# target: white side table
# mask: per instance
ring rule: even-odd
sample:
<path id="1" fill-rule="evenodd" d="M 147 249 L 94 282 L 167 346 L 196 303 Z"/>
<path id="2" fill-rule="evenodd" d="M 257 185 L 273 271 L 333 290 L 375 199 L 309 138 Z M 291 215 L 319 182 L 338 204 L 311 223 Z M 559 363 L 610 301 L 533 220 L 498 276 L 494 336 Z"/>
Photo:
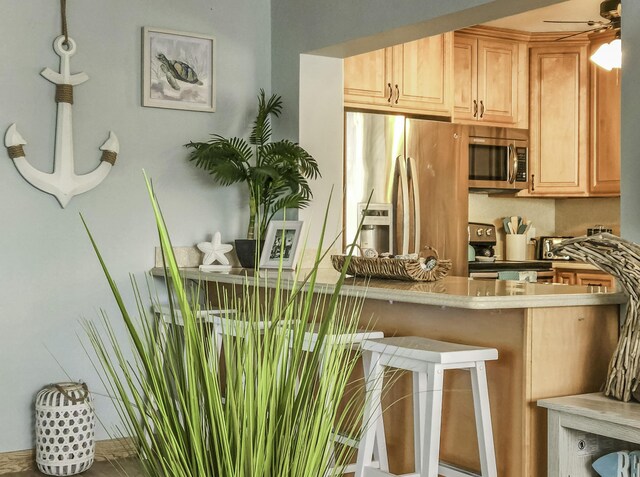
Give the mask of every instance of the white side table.
<path id="1" fill-rule="evenodd" d="M 619 450 L 640 449 L 640 403 L 634 402 L 625 403 L 605 396 L 601 393 L 586 394 L 539 400 L 537 405 L 548 409 L 548 477 L 590 477 L 597 474 L 591 469 L 591 463 L 602 455 Z"/>

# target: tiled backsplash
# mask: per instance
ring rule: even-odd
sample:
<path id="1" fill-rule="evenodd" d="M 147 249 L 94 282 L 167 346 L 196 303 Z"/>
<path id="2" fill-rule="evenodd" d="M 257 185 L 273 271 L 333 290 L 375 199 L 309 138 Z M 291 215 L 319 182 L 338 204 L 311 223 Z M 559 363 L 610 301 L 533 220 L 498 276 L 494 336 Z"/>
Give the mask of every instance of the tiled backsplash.
<path id="1" fill-rule="evenodd" d="M 536 236 L 555 235 L 577 236 L 586 234 L 587 228 L 597 225 L 601 225 L 612 228 L 614 234 L 620 234 L 620 203 L 619 198 L 574 198 L 568 199 L 522 198 L 489 196 L 484 194 L 469 194 L 469 222 L 493 223 L 498 231 L 497 238 L 496 254 L 504 256 L 504 232 L 501 220 L 503 217 L 517 215 L 524 217 L 531 221 L 536 230 Z"/>
<path id="2" fill-rule="evenodd" d="M 555 232 L 556 222 L 555 199 L 536 199 L 505 197 L 493 197 L 483 194 L 469 194 L 469 221 L 474 222 L 491 223 L 495 224 L 498 229 L 502 229 L 501 219 L 504 217 L 518 215 L 531 220 L 536 229 L 537 235 L 553 235 Z"/>
<path id="3" fill-rule="evenodd" d="M 620 235 L 620 202 L 619 198 L 577 198 L 575 199 L 560 199 L 556 200 L 556 231 L 557 235 L 578 236 L 587 234 L 587 229 L 596 225 L 600 225 L 613 229 L 613 234 Z"/>

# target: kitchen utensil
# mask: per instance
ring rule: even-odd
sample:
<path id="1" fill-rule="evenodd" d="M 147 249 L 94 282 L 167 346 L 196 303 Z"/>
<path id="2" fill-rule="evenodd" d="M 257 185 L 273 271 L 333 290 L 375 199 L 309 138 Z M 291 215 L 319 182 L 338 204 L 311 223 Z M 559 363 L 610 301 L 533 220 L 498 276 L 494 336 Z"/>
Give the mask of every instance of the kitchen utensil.
<path id="1" fill-rule="evenodd" d="M 510 219 L 510 228 L 512 232 L 510 233 L 515 234 L 516 234 L 518 230 L 518 218 L 514 216 L 513 215 Z"/>
<path id="2" fill-rule="evenodd" d="M 510 224 L 508 216 L 503 219 L 503 226 L 506 234 L 508 234 L 512 233 L 510 229 Z"/>

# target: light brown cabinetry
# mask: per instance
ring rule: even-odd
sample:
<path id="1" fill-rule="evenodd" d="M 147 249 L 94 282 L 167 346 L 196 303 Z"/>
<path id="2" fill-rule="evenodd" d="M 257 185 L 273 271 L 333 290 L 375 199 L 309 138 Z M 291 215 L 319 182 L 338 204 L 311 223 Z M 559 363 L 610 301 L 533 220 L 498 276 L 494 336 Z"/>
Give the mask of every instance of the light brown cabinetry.
<path id="1" fill-rule="evenodd" d="M 529 163 L 531 178 L 529 195 L 538 196 L 586 196 L 588 191 L 588 159 L 589 155 L 588 138 L 589 131 L 588 114 L 588 44 L 560 44 L 556 43 L 548 46 L 537 46 L 530 49 L 530 75 L 531 79 L 530 110 L 530 138 Z"/>
<path id="2" fill-rule="evenodd" d="M 618 196 L 620 192 L 620 118 L 621 106 L 620 69 L 609 71 L 590 63 L 591 83 L 590 92 L 591 110 L 590 139 L 590 164 L 589 191 L 590 195 L 607 196 Z M 611 32 L 591 36 L 590 55 L 601 45 L 614 39 L 615 33 Z"/>
<path id="3" fill-rule="evenodd" d="M 613 277 L 605 273 L 597 272 L 576 272 L 576 284 L 579 285 L 589 286 L 606 287 L 610 288 L 615 286 L 615 281 Z"/>
<path id="4" fill-rule="evenodd" d="M 399 112 L 413 112 L 432 115 L 451 116 L 452 102 L 452 61 L 453 33 L 448 33 L 422 39 L 351 57 L 344 59 L 344 100 L 346 106 L 368 109 L 383 110 L 393 109 Z"/>
<path id="5" fill-rule="evenodd" d="M 454 122 L 479 122 L 527 128 L 527 81 L 526 42 L 506 39 L 500 39 L 472 34 L 456 32 L 454 43 Z M 485 34 L 490 34 L 485 31 L 480 31 Z"/>
<path id="6" fill-rule="evenodd" d="M 558 283 L 572 285 L 576 285 L 611 288 L 615 287 L 615 281 L 614 277 L 604 272 L 598 271 L 572 270 L 562 269 L 564 270 L 556 270 L 555 283 Z"/>
<path id="7" fill-rule="evenodd" d="M 575 277 L 575 272 L 557 271 L 556 272 L 555 283 L 565 284 L 570 285 L 575 285 L 576 275 Z"/>
<path id="8" fill-rule="evenodd" d="M 611 41 L 613 35 L 608 32 L 590 37 L 592 42 L 552 43 L 536 43 L 530 50 L 530 148 L 529 152 L 530 186 L 528 193 L 520 195 L 560 197 L 620 196 L 620 91 L 619 70 L 607 71 L 589 61 L 589 55 L 604 42 Z"/>

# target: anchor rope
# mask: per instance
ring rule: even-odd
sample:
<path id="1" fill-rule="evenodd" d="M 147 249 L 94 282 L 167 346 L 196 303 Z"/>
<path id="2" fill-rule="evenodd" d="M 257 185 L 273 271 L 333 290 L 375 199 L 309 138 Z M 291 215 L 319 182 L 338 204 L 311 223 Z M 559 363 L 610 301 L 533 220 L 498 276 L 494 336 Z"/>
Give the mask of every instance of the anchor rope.
<path id="1" fill-rule="evenodd" d="M 103 150 L 101 158 L 101 161 L 110 163 L 112 166 L 116 164 L 115 163 L 117 158 L 117 153 L 113 151 L 105 150 Z"/>
<path id="2" fill-rule="evenodd" d="M 22 145 L 17 145 L 15 146 L 8 146 L 7 148 L 8 154 L 11 159 L 14 159 L 20 157 L 25 157 L 25 155 L 24 150 Z"/>
<path id="3" fill-rule="evenodd" d="M 61 10 L 62 32 L 63 36 L 64 34 L 65 39 L 63 43 L 64 46 L 68 46 L 69 42 L 68 41 L 69 37 L 68 36 L 68 29 L 66 13 L 66 0 L 61 0 Z"/>
<path id="4" fill-rule="evenodd" d="M 69 84 L 56 84 L 56 89 L 55 100 L 57 104 L 61 102 L 73 104 L 73 86 Z"/>

